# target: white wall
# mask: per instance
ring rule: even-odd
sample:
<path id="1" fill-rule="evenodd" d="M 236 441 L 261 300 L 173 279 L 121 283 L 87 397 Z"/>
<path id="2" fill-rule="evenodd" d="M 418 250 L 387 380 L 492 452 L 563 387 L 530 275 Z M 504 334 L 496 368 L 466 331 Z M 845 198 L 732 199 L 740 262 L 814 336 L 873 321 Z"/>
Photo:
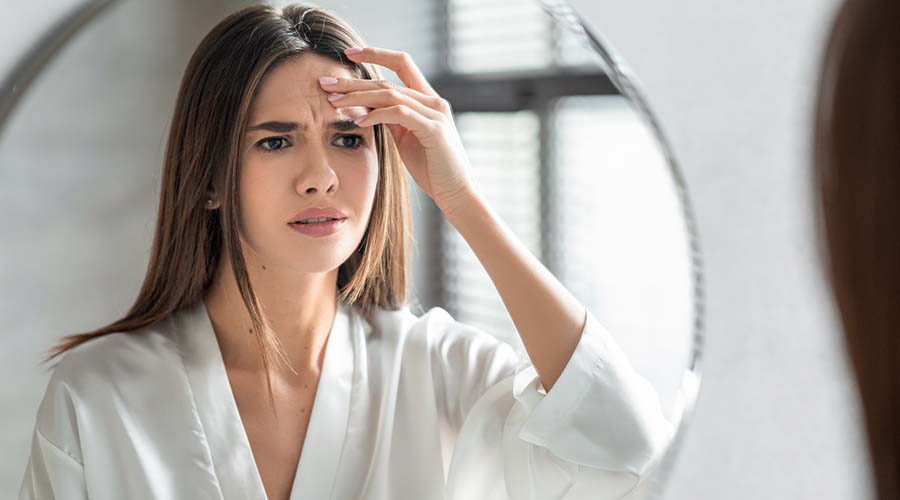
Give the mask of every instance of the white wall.
<path id="1" fill-rule="evenodd" d="M 668 499 L 829 499 L 864 498 L 869 487 L 855 395 L 838 336 L 837 324 L 818 267 L 807 185 L 809 131 L 818 57 L 825 26 L 836 4 L 833 0 L 762 0 L 751 2 L 723 2 L 714 0 L 625 2 L 608 0 L 572 0 L 572 5 L 614 46 L 633 69 L 670 139 L 684 170 L 697 214 L 706 265 L 708 342 L 703 363 L 703 380 L 695 415 L 666 491 Z"/>

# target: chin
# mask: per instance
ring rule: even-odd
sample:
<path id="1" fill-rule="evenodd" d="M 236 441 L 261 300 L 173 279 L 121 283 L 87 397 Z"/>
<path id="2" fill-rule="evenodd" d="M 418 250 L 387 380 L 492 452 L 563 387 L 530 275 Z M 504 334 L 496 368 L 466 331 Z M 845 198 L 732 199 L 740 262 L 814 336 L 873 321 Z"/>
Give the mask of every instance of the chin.
<path id="1" fill-rule="evenodd" d="M 308 273 L 325 273 L 336 270 L 342 264 L 350 257 L 352 249 L 339 249 L 335 247 L 327 248 L 313 249 L 308 246 L 303 250 L 296 251 L 286 256 L 280 255 L 278 259 L 284 262 L 284 268 L 297 272 Z"/>

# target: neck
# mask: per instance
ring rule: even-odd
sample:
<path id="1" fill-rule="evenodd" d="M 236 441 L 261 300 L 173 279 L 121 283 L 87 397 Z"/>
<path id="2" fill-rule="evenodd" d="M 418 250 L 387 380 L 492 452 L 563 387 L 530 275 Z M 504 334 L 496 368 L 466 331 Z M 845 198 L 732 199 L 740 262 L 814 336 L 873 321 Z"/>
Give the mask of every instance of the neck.
<path id="1" fill-rule="evenodd" d="M 337 303 L 337 269 L 322 273 L 299 273 L 295 270 L 274 268 L 269 263 L 264 268 L 245 253 L 250 281 L 271 326 L 286 352 L 292 368 L 299 373 L 312 371 L 318 374 L 321 370 L 325 343 L 335 319 Z M 213 283 L 203 298 L 219 344 L 225 366 L 230 370 L 262 371 L 263 367 L 256 337 L 253 331 L 249 312 L 243 302 L 227 255 L 223 255 Z"/>

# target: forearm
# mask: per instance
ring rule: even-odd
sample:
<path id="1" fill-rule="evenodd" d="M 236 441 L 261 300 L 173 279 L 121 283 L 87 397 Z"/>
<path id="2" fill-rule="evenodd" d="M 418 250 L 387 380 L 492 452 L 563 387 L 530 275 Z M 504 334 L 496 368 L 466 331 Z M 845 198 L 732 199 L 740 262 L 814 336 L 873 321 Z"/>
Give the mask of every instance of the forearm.
<path id="1" fill-rule="evenodd" d="M 549 391 L 561 374 L 578 344 L 586 318 L 586 309 L 524 245 L 486 203 L 480 194 L 473 194 L 458 208 L 445 216 L 466 241 L 490 277 L 511 317 L 545 390 Z"/>

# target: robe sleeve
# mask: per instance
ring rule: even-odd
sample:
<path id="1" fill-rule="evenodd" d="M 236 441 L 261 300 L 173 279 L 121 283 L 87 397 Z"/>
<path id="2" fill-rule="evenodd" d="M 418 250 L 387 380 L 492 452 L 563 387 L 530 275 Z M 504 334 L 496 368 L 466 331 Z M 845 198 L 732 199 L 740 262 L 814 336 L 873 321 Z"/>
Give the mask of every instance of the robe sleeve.
<path id="1" fill-rule="evenodd" d="M 622 498 L 636 488 L 658 462 L 674 433 L 673 425 L 666 419 L 656 392 L 650 383 L 636 372 L 609 332 L 588 311 L 580 340 L 564 370 L 549 392 L 545 391 L 533 366 L 525 352 L 520 358 L 513 384 L 513 394 L 516 401 L 505 422 L 505 429 L 528 444 L 528 460 L 517 460 L 512 452 L 519 443 L 505 443 L 510 454 L 509 472 L 521 477 L 528 477 L 530 481 L 512 483 L 515 498 L 533 498 L 527 493 L 537 490 L 539 486 L 527 484 L 541 480 L 540 469 L 562 467 L 571 472 L 568 478 L 549 491 L 567 492 L 562 496 L 551 498 Z"/>
<path id="2" fill-rule="evenodd" d="M 549 392 L 544 389 L 526 351 L 517 356 L 509 344 L 492 345 L 480 335 L 465 335 L 456 359 L 444 359 L 444 379 L 468 373 L 458 380 L 458 408 L 467 409 L 463 430 L 466 436 L 458 451 L 467 458 L 455 457 L 456 481 L 451 487 L 449 498 L 465 498 L 474 494 L 482 498 L 539 499 L 623 499 L 634 493 L 658 462 L 674 433 L 674 428 L 665 417 L 656 392 L 650 383 L 636 372 L 609 332 L 587 310 L 585 324 L 576 348 L 560 376 Z M 462 463 L 482 459 L 473 457 L 485 457 L 482 464 Z M 455 323 L 455 327 L 470 331 L 472 327 Z M 469 363 L 468 370 L 453 362 Z"/>
<path id="3" fill-rule="evenodd" d="M 65 356 L 53 371 L 37 412 L 30 453 L 26 466 L 18 498 L 20 500 L 88 500 L 88 496 L 79 436 L 76 398 L 69 382 L 72 369 Z"/>
<path id="4" fill-rule="evenodd" d="M 430 345 L 432 372 L 438 410 L 453 430 L 458 431 L 474 406 L 487 390 L 512 374 L 516 364 L 517 356 L 512 346 L 470 325 L 456 321 L 443 308 L 435 307 L 429 313 L 428 333 L 431 338 Z"/>
<path id="5" fill-rule="evenodd" d="M 82 463 L 64 451 L 44 436 L 39 430 L 35 428 L 33 435 L 31 451 L 18 497 L 19 500 L 88 500 L 84 478 L 84 472 Z"/>

